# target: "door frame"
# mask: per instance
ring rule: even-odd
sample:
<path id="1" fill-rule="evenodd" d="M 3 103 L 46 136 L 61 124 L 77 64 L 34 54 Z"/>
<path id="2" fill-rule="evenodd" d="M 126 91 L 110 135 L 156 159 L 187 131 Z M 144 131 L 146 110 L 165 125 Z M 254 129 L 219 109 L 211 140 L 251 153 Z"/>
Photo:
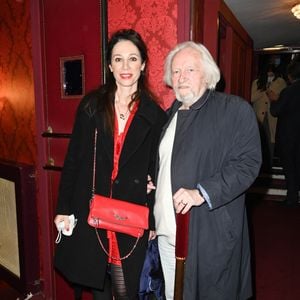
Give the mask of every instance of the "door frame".
<path id="1" fill-rule="evenodd" d="M 44 1 L 30 1 L 32 44 L 33 78 L 34 82 L 35 104 L 36 137 L 37 151 L 36 169 L 37 173 L 37 193 L 36 197 L 37 201 L 38 220 L 39 228 L 39 242 L 40 278 L 40 282 L 43 295 L 46 299 L 55 299 L 55 279 L 53 263 L 53 239 L 52 235 L 53 219 L 52 213 L 53 209 L 50 200 L 50 187 L 48 174 L 44 168 L 47 161 L 47 141 L 42 134 L 45 130 L 47 107 L 46 108 L 47 98 L 47 94 L 45 72 L 45 58 L 43 18 L 43 9 Z M 105 60 L 107 44 L 107 0 L 100 0 L 99 5 L 101 22 L 99 22 L 101 37 L 99 37 L 99 43 L 102 43 L 100 57 L 101 79 L 103 83 L 105 80 Z"/>

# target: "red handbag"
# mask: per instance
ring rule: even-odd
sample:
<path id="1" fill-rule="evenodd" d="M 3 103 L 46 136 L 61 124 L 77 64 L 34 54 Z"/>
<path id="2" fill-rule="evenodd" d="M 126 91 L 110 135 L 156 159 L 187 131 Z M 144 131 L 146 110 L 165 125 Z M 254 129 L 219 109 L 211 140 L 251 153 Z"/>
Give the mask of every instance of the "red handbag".
<path id="1" fill-rule="evenodd" d="M 90 206 L 90 210 L 88 218 L 88 224 L 94 227 L 122 233 L 130 235 L 134 237 L 139 237 L 143 236 L 145 229 L 148 229 L 148 221 L 149 209 L 148 207 L 124 201 L 106 197 L 101 195 L 95 194 L 91 202 Z"/>
<path id="2" fill-rule="evenodd" d="M 132 248 L 127 255 L 117 259 L 122 260 L 128 258 L 132 253 L 137 245 L 139 238 L 143 236 L 145 229 L 148 229 L 149 208 L 147 206 L 135 204 L 130 202 L 115 199 L 97 194 L 94 193 L 95 189 L 96 158 L 97 129 L 95 129 L 94 146 L 93 169 L 92 196 L 90 203 L 90 209 L 87 221 L 90 226 L 94 227 L 100 246 L 107 255 L 110 256 L 103 244 L 98 233 L 97 229 L 103 229 L 115 232 L 123 233 L 137 238 Z M 114 259 L 118 258 L 110 257 Z"/>

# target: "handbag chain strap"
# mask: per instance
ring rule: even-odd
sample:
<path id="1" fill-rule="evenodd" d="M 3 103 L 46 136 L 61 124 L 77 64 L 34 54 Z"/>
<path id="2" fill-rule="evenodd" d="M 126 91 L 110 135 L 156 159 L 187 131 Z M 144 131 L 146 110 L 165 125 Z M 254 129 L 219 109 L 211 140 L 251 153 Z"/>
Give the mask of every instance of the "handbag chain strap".
<path id="1" fill-rule="evenodd" d="M 95 228 L 95 232 L 99 243 L 102 249 L 107 256 L 111 259 L 115 260 L 119 260 L 121 261 L 126 259 L 132 254 L 136 247 L 140 238 L 140 236 L 137 237 L 135 242 L 133 246 L 129 252 L 125 255 L 121 257 L 117 257 L 111 256 L 104 246 L 102 241 L 99 235 L 97 228 Z M 94 142 L 93 165 L 93 170 L 92 189 L 92 196 L 91 201 L 93 200 L 95 193 L 95 184 L 96 162 L 96 154 L 97 146 L 96 148 L 97 141 L 97 137 L 98 133 L 97 128 L 95 128 Z"/>
<path id="2" fill-rule="evenodd" d="M 135 242 L 133 246 L 129 252 L 125 255 L 121 257 L 117 257 L 111 256 L 107 250 L 105 248 L 100 237 L 98 232 L 96 228 L 95 229 L 95 230 L 97 237 L 99 243 L 102 249 L 108 257 L 109 257 L 114 260 L 118 260 L 121 261 L 126 259 L 132 254 L 136 247 L 138 243 L 140 237 L 137 237 Z"/>
<path id="3" fill-rule="evenodd" d="M 93 160 L 93 171 L 92 188 L 92 194 L 91 201 L 94 197 L 95 193 L 95 180 L 96 174 L 95 176 L 96 170 L 96 158 L 97 138 L 98 132 L 96 127 L 95 130 L 94 139 Z"/>

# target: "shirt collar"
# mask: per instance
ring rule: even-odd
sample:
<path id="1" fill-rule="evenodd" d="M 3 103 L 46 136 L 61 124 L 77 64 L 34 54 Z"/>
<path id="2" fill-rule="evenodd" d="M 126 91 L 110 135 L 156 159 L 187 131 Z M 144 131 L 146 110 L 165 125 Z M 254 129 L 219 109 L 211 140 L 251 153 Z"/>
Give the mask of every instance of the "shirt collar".
<path id="1" fill-rule="evenodd" d="M 206 103 L 209 98 L 210 95 L 212 94 L 213 90 L 209 89 L 207 89 L 201 97 L 194 103 L 190 106 L 190 109 L 194 110 L 198 110 L 199 109 Z"/>

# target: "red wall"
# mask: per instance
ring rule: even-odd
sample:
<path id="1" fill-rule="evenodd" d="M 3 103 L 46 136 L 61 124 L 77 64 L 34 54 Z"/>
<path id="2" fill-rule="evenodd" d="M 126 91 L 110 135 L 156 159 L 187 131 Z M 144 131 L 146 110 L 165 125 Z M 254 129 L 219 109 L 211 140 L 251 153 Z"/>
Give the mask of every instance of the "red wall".
<path id="1" fill-rule="evenodd" d="M 194 40 L 199 41 L 207 47 L 218 64 L 224 79 L 225 84 L 220 84 L 226 93 L 238 95 L 249 100 L 250 91 L 253 45 L 251 38 L 227 6 L 223 0 L 191 0 L 193 9 L 191 10 L 192 14 L 192 20 L 194 20 L 194 24 L 192 24 L 192 35 Z M 196 10 L 201 11 L 198 14 Z"/>
<path id="2" fill-rule="evenodd" d="M 45 46 L 46 84 L 46 92 L 47 96 L 46 100 L 48 104 L 49 125 L 52 127 L 54 132 L 70 132 L 75 110 L 80 99 L 61 99 L 60 68 L 60 57 L 68 57 L 80 55 L 84 55 L 85 63 L 85 77 L 86 91 L 96 87 L 100 84 L 101 67 L 100 62 L 100 12 L 99 1 L 95 0 L 91 0 L 83 2 L 79 0 L 72 0 L 72 7 L 69 0 L 44 0 L 44 24 Z"/>
<path id="3" fill-rule="evenodd" d="M 21 1 L 1 0 L 0 3 L 0 158 L 2 159 L 31 164 L 35 164 L 36 160 L 35 117 L 33 74 L 32 65 L 30 15 L 29 1 Z"/>
<path id="4" fill-rule="evenodd" d="M 177 0 L 148 0 L 143 1 L 129 0 L 110 0 L 108 3 L 108 29 L 110 34 L 115 31 L 121 28 L 133 28 L 141 34 L 147 44 L 149 53 L 149 63 L 148 67 L 150 84 L 154 92 L 158 97 L 163 108 L 169 107 L 174 98 L 173 93 L 163 84 L 163 68 L 164 60 L 169 50 L 176 45 L 178 40 L 177 33 L 177 25 L 178 7 Z"/>
<path id="5" fill-rule="evenodd" d="M 204 4 L 203 27 L 203 40 L 202 42 L 205 46 L 210 52 L 214 59 L 217 60 L 218 44 L 217 46 L 218 38 L 218 14 L 220 2 L 222 0 L 203 0 Z"/>
<path id="6" fill-rule="evenodd" d="M 2 0 L 0 4 L 0 17 L 2 21 L 0 31 L 0 158 L 21 162 L 36 164 L 36 140 L 34 90 L 31 50 L 31 38 L 29 6 L 31 1 L 18 1 Z M 67 119 L 73 120 L 75 108 L 74 102 L 78 103 L 79 99 L 69 100 L 62 100 L 60 96 L 59 57 L 85 54 L 86 92 L 100 84 L 100 45 L 99 10 L 93 8 L 96 2 L 99 6 L 99 1 L 87 1 L 83 5 L 81 0 L 72 0 L 72 8 L 69 1 L 43 1 L 46 11 L 44 27 L 47 32 L 45 43 L 45 52 L 47 65 L 45 69 L 47 84 L 45 94 L 46 102 L 55 102 L 55 108 L 49 107 L 49 114 L 54 117 L 49 124 L 45 124 L 45 131 L 49 125 L 56 131 L 65 130 L 70 131 L 70 127 L 66 128 Z M 148 68 L 149 72 L 150 84 L 164 108 L 168 107 L 173 100 L 173 93 L 162 83 L 163 71 L 163 62 L 168 51 L 176 44 L 178 39 L 177 34 L 177 0 L 126 1 L 122 0 L 112 0 L 108 2 L 109 33 L 121 28 L 128 27 L 134 28 L 140 32 L 148 45 L 150 59 Z M 64 118 L 55 118 L 57 109 L 64 114 Z M 93 13 L 89 13 L 92 9 Z"/>
<path id="7" fill-rule="evenodd" d="M 226 92 L 241 96 L 250 102 L 251 77 L 252 69 L 253 41 L 245 30 L 224 2 L 225 1 L 221 1 L 219 10 L 220 18 L 223 28 L 223 37 L 219 41 L 220 46 L 219 55 L 220 66 L 226 81 Z"/>

